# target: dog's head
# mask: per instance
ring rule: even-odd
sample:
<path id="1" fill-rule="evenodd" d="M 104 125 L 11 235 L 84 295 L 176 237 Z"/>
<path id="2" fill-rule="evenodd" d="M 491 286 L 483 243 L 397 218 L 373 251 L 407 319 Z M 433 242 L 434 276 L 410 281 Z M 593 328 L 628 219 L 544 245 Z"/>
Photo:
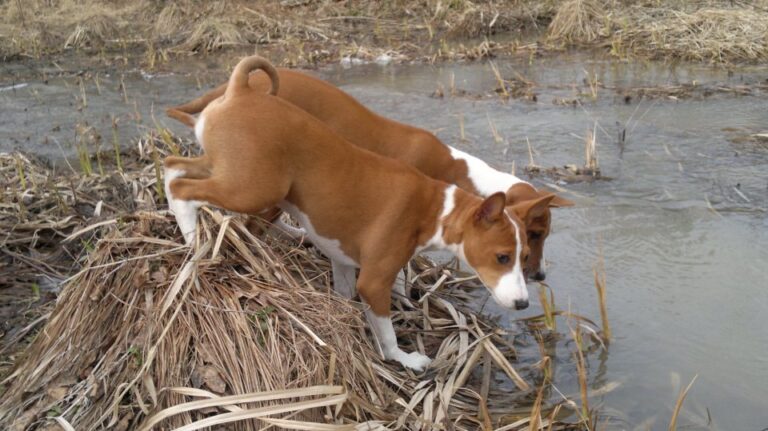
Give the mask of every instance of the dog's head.
<path id="1" fill-rule="evenodd" d="M 537 191 L 534 187 L 527 183 L 520 183 L 511 187 L 506 194 L 506 203 L 508 212 L 518 214 L 526 228 L 527 243 L 529 250 L 529 255 L 524 270 L 525 277 L 541 282 L 546 277 L 543 253 L 545 241 L 550 232 L 551 220 L 551 213 L 550 208 L 573 206 L 574 203 L 553 193 Z"/>
<path id="2" fill-rule="evenodd" d="M 523 309 L 528 306 L 528 293 L 523 272 L 530 254 L 527 242 L 526 228 L 523 219 L 528 217 L 527 212 L 539 206 L 546 207 L 554 197 L 550 196 L 541 197 L 535 206 L 506 209 L 506 198 L 505 193 L 497 193 L 481 201 L 474 200 L 461 210 L 462 217 L 451 227 L 446 230 L 446 243 L 456 245 L 463 260 L 475 270 L 483 284 L 487 287 L 498 304 L 507 308 Z"/>

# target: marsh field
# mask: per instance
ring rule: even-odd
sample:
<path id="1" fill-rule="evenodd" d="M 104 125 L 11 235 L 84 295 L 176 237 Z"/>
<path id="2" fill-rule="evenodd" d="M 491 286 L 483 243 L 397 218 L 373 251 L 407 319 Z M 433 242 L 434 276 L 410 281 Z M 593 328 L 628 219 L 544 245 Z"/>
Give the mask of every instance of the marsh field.
<path id="1" fill-rule="evenodd" d="M 768 426 L 768 331 L 762 316 L 768 302 L 768 1 L 432 1 L 218 1 L 4 0 L 0 8 L 0 428 L 15 430 L 165 429 L 460 430 L 765 430 Z M 444 142 L 576 202 L 575 207 L 555 209 L 546 254 L 549 265 L 545 282 L 529 282 L 531 308 L 512 312 L 498 307 L 476 278 L 448 255 L 431 252 L 416 258 L 402 271 L 408 296 L 396 299 L 392 310 L 400 344 L 436 358 L 426 373 L 414 373 L 380 358 L 362 317 L 362 305 L 332 294 L 329 262 L 313 247 L 247 231 L 241 217 L 212 207 L 200 212 L 200 244 L 186 249 L 163 195 L 162 160 L 166 155 L 199 153 L 192 131 L 164 115 L 165 108 L 187 102 L 224 81 L 239 58 L 254 53 L 331 82 L 379 114 L 432 131 Z"/>

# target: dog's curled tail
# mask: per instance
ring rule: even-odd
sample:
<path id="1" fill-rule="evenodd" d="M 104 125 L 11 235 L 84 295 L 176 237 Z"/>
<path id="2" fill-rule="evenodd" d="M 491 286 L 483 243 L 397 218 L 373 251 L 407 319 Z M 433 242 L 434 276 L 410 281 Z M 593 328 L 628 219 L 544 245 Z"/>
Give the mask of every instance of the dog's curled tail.
<path id="1" fill-rule="evenodd" d="M 277 72 L 273 65 L 267 60 L 262 57 L 254 55 L 243 59 L 238 63 L 233 71 L 227 86 L 225 97 L 232 97 L 245 90 L 250 89 L 249 84 L 249 74 L 252 70 L 259 69 L 263 70 L 269 77 L 271 81 L 271 88 L 268 94 L 273 95 L 277 95 L 279 84 L 279 77 Z"/>

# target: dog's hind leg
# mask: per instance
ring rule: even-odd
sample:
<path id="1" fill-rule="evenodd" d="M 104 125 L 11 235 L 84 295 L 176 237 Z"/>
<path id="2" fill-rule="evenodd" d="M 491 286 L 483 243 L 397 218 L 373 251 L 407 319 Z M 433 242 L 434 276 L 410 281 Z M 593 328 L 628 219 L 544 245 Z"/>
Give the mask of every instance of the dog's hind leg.
<path id="1" fill-rule="evenodd" d="M 164 162 L 165 171 L 164 174 L 164 185 L 165 195 L 171 211 L 175 216 L 178 224 L 187 244 L 191 244 L 194 238 L 196 223 L 196 211 L 202 203 L 195 201 L 186 201 L 173 194 L 171 187 L 171 183 L 178 178 L 187 178 L 201 180 L 210 177 L 211 173 L 211 167 L 209 162 L 206 157 L 194 158 L 187 158 L 171 156 L 166 158 Z"/>
<path id="2" fill-rule="evenodd" d="M 333 288 L 336 293 L 347 299 L 351 299 L 355 295 L 356 273 L 356 267 L 345 265 L 334 260 L 331 260 L 332 268 Z"/>
<path id="3" fill-rule="evenodd" d="M 275 205 L 284 199 L 290 186 L 287 182 L 283 184 L 278 183 L 266 184 L 262 187 L 254 189 L 242 187 L 240 183 L 230 177 L 217 176 L 201 179 L 188 178 L 184 176 L 169 180 L 169 193 L 172 198 L 172 207 L 187 244 L 191 244 L 194 239 L 196 220 L 196 211 L 202 204 L 209 204 L 235 212 L 250 214 L 258 213 L 267 208 Z"/>

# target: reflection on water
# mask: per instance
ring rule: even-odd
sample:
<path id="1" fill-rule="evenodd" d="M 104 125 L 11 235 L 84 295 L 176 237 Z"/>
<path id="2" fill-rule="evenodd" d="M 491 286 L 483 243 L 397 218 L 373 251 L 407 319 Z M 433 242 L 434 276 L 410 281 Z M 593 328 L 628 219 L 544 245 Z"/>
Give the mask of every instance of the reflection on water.
<path id="1" fill-rule="evenodd" d="M 714 96 L 701 101 L 633 100 L 628 105 L 610 89 L 599 88 L 596 103 L 584 98 L 583 108 L 553 105 L 556 98 L 571 98 L 585 89 L 584 80 L 589 74 L 610 88 L 698 82 L 744 83 L 765 78 L 764 68 L 728 71 L 707 68 L 591 61 L 583 56 L 554 59 L 498 63 L 502 76 L 513 77 L 515 72 L 536 83 L 537 103 L 514 100 L 505 103 L 495 97 L 435 99 L 429 96 L 438 86 L 455 87 L 477 94 L 492 94 L 497 82 L 488 64 L 437 66 L 362 66 L 346 70 L 336 67 L 317 72 L 382 114 L 432 130 L 445 142 L 472 152 L 504 170 L 525 166 L 528 159 L 527 139 L 531 143 L 536 164 L 549 166 L 583 162 L 583 135 L 597 123 L 599 159 L 603 172 L 614 180 L 585 184 L 561 184 L 578 206 L 556 211 L 546 254 L 551 263 L 547 280 L 556 293 L 557 305 L 587 316 L 599 316 L 591 271 L 602 248 L 607 272 L 609 312 L 615 337 L 608 354 L 590 355 L 588 366 L 593 389 L 617 380 L 623 384 L 601 400 L 605 411 L 623 413 L 630 429 L 653 417 L 651 429 L 665 429 L 678 392 L 695 374 L 700 375 L 688 399 L 680 422 L 703 430 L 709 413 L 715 429 L 759 430 L 768 427 L 765 410 L 768 393 L 768 335 L 762 315 L 768 308 L 768 150 L 765 146 L 729 143 L 724 127 L 755 132 L 768 130 L 768 96 Z M 110 112 L 127 119 L 141 115 L 144 125 L 153 126 L 152 112 L 198 95 L 197 82 L 214 83 L 226 77 L 221 69 L 206 71 L 198 67 L 193 75 L 148 77 L 130 73 L 126 78 L 129 104 L 120 90 L 120 76 L 102 76 L 101 96 L 88 86 L 88 106 L 78 111 L 79 88 L 72 78 L 44 83 L 29 81 L 29 86 L 0 92 L 4 112 L 0 119 L 0 149 L 18 147 L 56 157 L 73 139 L 73 123 L 87 120 L 108 137 Z M 555 380 L 562 393 L 576 394 L 577 384 L 567 346 L 551 345 L 556 362 Z M 158 119 L 178 131 L 185 130 L 158 114 Z M 512 317 L 539 314 L 536 304 L 529 310 Z M 498 130 L 503 142 L 494 141 L 490 123 Z M 626 129 L 626 142 L 619 146 L 617 135 Z M 484 310 L 504 314 L 489 301 Z M 122 130 L 124 140 L 136 130 Z M 535 179 L 539 185 L 551 182 L 546 179 Z M 466 141 L 459 140 L 462 125 Z"/>

